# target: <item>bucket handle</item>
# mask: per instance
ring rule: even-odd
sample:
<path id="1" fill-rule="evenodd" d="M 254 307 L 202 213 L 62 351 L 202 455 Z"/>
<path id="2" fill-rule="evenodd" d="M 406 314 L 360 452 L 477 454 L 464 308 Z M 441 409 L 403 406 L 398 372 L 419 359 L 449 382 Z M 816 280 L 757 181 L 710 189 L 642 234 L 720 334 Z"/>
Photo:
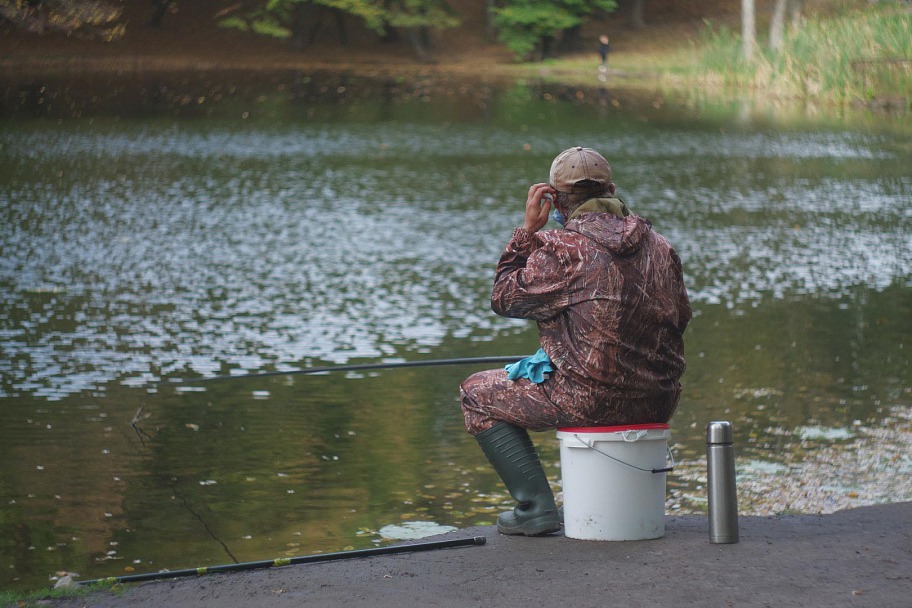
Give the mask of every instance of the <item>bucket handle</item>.
<path id="1" fill-rule="evenodd" d="M 653 474 L 670 472 L 674 469 L 675 463 L 673 454 L 666 443 L 666 452 L 672 465 L 661 468 L 655 468 L 649 469 L 640 467 L 625 461 L 619 459 L 596 448 L 594 441 L 586 441 L 577 434 L 573 434 L 576 439 L 594 451 L 612 460 L 637 470 Z M 645 431 L 625 431 L 624 438 L 625 441 L 636 441 L 636 439 L 628 440 L 626 434 L 628 432 L 633 432 L 645 434 Z M 642 437 L 640 434 L 637 438 Z"/>

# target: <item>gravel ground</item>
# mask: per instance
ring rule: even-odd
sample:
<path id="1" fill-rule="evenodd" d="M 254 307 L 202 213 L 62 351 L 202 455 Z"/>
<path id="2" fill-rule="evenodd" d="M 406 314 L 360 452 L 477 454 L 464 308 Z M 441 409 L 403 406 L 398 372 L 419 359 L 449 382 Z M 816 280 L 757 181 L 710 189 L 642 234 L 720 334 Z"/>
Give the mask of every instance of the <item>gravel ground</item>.
<path id="1" fill-rule="evenodd" d="M 501 536 L 491 527 L 476 527 L 444 535 L 436 539 L 484 536 L 484 545 L 343 560 L 229 574 L 216 574 L 129 586 L 118 593 L 96 592 L 84 597 L 49 601 L 47 605 L 63 608 L 100 607 L 239 607 L 330 606 L 364 607 L 441 606 L 596 606 L 653 607 L 657 606 L 820 607 L 862 606 L 908 608 L 912 597 L 912 502 L 844 510 L 833 514 L 740 518 L 740 543 L 723 545 L 709 543 L 706 517 L 691 515 L 667 518 L 664 538 L 632 542 L 578 541 L 559 535 L 535 538 Z"/>

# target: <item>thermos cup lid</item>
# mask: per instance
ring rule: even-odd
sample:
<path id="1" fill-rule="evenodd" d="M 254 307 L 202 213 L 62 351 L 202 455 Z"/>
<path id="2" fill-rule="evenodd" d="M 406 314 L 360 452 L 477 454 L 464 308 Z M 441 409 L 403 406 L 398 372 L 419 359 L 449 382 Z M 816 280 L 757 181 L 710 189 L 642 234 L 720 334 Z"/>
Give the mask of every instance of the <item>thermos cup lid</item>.
<path id="1" fill-rule="evenodd" d="M 707 424 L 706 439 L 707 444 L 729 444 L 733 442 L 733 433 L 731 423 L 727 421 L 713 421 Z"/>

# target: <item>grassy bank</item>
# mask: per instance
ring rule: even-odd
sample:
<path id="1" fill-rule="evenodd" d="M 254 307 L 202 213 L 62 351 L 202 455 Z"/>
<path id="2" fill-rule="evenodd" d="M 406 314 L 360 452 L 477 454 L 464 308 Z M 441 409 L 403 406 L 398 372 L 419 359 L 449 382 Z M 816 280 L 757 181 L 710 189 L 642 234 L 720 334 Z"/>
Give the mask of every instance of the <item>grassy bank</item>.
<path id="1" fill-rule="evenodd" d="M 96 584 L 80 586 L 76 585 L 60 588 L 50 588 L 24 592 L 0 591 L 0 608 L 30 608 L 49 604 L 49 600 L 67 598 L 73 598 L 87 596 L 92 592 L 101 591 L 111 591 L 118 594 L 123 588 L 122 586 L 113 586 L 107 583 L 96 583 Z"/>
<path id="2" fill-rule="evenodd" d="M 596 64 L 590 55 L 517 66 L 516 71 L 525 76 L 535 75 L 569 83 L 592 85 L 594 76 L 603 81 L 670 89 L 706 90 L 716 94 L 753 95 L 783 101 L 808 101 L 836 105 L 855 103 L 889 104 L 908 108 L 912 103 L 912 8 L 906 3 L 883 2 L 878 4 L 852 3 L 830 14 L 806 14 L 797 27 L 786 27 L 783 46 L 777 53 L 765 46 L 768 34 L 761 29 L 758 33 L 759 47 L 752 62 L 743 59 L 741 32 L 734 27 L 706 22 L 703 32 L 688 44 L 672 46 L 647 53 L 619 53 L 612 55 L 606 72 L 596 72 Z"/>
<path id="3" fill-rule="evenodd" d="M 806 17 L 798 27 L 787 29 L 782 49 L 777 52 L 761 46 L 752 62 L 745 61 L 741 55 L 742 40 L 740 34 L 725 28 L 713 28 L 709 23 L 702 39 L 693 75 L 705 85 L 720 85 L 751 90 L 780 99 L 807 99 L 836 103 L 882 101 L 908 104 L 912 98 L 912 8 L 905 4 L 881 3 L 855 9 L 843 14 L 817 19 L 812 16 Z"/>

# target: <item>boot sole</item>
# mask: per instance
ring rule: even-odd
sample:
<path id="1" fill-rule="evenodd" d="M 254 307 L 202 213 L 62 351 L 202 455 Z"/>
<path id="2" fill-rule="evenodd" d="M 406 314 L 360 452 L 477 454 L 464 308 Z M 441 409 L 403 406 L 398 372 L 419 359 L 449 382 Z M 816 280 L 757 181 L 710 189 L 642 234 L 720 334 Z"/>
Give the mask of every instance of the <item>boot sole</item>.
<path id="1" fill-rule="evenodd" d="M 498 522 L 498 532 L 505 535 L 514 535 L 539 536 L 559 531 L 562 526 L 560 521 L 553 517 L 548 517 L 544 518 L 540 518 L 526 522 L 516 526 L 506 526 Z"/>

